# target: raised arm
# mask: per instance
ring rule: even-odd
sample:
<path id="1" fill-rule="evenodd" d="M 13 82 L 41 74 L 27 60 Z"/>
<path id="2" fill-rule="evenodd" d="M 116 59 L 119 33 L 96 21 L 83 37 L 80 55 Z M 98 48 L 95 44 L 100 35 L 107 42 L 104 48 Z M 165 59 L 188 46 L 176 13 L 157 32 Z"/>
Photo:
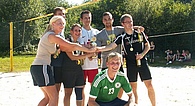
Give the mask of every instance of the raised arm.
<path id="1" fill-rule="evenodd" d="M 109 45 L 100 47 L 97 47 L 97 52 L 108 51 L 116 48 L 117 46 L 118 45 L 114 42 Z"/>
<path id="2" fill-rule="evenodd" d="M 87 57 L 90 57 L 94 55 L 93 53 L 86 53 L 82 55 L 78 55 L 78 56 L 72 54 L 74 53 L 70 52 L 66 52 L 66 53 L 71 60 L 75 60 L 84 59 Z"/>
<path id="3" fill-rule="evenodd" d="M 138 30 L 139 33 L 144 32 L 145 28 L 144 30 L 144 27 L 140 26 L 133 26 L 134 29 Z"/>
<path id="4" fill-rule="evenodd" d="M 97 50 L 94 48 L 89 49 L 85 47 L 83 47 L 83 46 L 76 43 L 73 43 L 66 40 L 59 36 L 50 34 L 48 37 L 50 43 L 55 43 L 60 45 L 60 49 L 63 51 L 68 51 L 69 52 L 73 51 L 78 50 L 86 52 L 94 52 Z"/>

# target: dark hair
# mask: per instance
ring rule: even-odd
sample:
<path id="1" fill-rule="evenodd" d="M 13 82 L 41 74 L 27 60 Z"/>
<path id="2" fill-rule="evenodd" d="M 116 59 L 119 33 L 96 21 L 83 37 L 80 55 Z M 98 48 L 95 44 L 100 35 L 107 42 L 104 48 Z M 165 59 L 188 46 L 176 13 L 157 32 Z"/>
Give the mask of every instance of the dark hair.
<path id="1" fill-rule="evenodd" d="M 91 12 L 89 10 L 85 10 L 81 12 L 80 17 L 81 18 L 83 18 L 83 14 L 91 14 Z"/>
<path id="2" fill-rule="evenodd" d="M 129 14 L 125 14 L 121 16 L 120 21 L 121 23 L 125 21 L 123 20 L 126 18 L 131 18 L 133 17 Z"/>
<path id="3" fill-rule="evenodd" d="M 105 12 L 104 11 L 103 16 L 110 15 L 112 16 L 113 15 L 109 12 Z"/>
<path id="4" fill-rule="evenodd" d="M 73 24 L 71 27 L 72 32 L 75 27 L 80 27 L 81 29 L 81 25 L 76 23 L 77 24 Z"/>
<path id="5" fill-rule="evenodd" d="M 62 11 L 66 9 L 62 7 L 56 7 L 55 9 L 54 7 L 53 14 L 55 15 L 57 11 Z"/>
<path id="6" fill-rule="evenodd" d="M 103 15 L 104 16 L 108 15 L 112 17 L 112 14 L 109 12 L 104 12 Z"/>

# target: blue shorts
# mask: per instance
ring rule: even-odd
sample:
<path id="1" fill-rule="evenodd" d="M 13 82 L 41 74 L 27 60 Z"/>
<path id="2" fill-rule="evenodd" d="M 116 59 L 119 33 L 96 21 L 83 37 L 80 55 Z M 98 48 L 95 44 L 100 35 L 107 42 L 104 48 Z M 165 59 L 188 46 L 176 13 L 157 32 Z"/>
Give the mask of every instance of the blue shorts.
<path id="1" fill-rule="evenodd" d="M 110 102 L 105 102 L 95 101 L 101 106 L 124 106 L 127 102 L 128 104 L 128 102 L 118 98 L 117 96 L 117 98 Z"/>
<path id="2" fill-rule="evenodd" d="M 31 65 L 30 70 L 32 76 L 33 82 L 35 86 L 43 87 L 44 86 L 48 86 L 55 85 L 55 83 L 53 71 L 52 71 L 50 66 L 48 65 Z"/>

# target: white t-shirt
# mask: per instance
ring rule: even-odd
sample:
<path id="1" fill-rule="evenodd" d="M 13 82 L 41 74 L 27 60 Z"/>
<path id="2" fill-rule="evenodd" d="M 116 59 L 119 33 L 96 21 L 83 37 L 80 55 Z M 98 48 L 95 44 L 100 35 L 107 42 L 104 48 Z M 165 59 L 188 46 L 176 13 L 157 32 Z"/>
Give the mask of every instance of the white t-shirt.
<path id="1" fill-rule="evenodd" d="M 83 45 L 87 44 L 88 40 L 89 39 L 93 38 L 96 34 L 97 35 L 98 32 L 99 34 L 99 30 L 92 28 L 90 29 L 92 30 L 86 30 L 86 29 L 82 27 L 82 33 L 78 41 L 79 41 L 79 43 Z M 82 65 L 82 69 L 85 70 L 97 69 L 98 67 L 98 59 L 96 58 L 92 60 L 90 60 L 87 58 L 85 58 L 84 61 L 84 65 Z"/>

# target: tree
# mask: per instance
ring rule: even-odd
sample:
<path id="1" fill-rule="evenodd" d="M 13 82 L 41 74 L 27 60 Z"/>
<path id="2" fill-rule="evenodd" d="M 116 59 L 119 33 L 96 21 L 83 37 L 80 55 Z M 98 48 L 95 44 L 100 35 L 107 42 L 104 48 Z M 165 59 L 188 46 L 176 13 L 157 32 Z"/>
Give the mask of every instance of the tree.
<path id="1" fill-rule="evenodd" d="M 14 51 L 19 51 L 24 49 L 24 47 L 26 47 L 31 50 L 31 46 L 34 45 L 36 46 L 39 39 L 39 38 L 44 31 L 49 20 L 49 17 L 35 20 L 31 21 L 25 22 L 26 19 L 29 19 L 44 15 L 48 13 L 52 13 L 55 6 L 68 6 L 68 4 L 67 2 L 63 2 L 63 0 L 8 0 L 10 1 L 5 0 L 1 0 L 0 3 L 0 18 L 1 16 L 0 23 L 1 27 L 0 32 L 0 43 L 1 41 L 2 45 L 0 45 L 1 52 L 9 51 L 9 22 L 14 22 Z"/>

